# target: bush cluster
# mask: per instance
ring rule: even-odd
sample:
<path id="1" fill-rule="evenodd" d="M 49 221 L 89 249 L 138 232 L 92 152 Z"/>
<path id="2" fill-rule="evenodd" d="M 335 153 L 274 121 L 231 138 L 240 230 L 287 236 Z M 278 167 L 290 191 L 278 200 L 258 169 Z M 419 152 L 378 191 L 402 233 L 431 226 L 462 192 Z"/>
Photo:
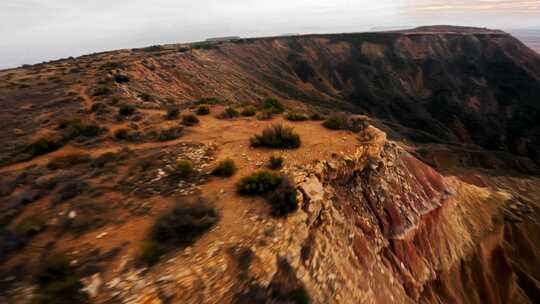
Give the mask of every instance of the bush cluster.
<path id="1" fill-rule="evenodd" d="M 90 155 L 82 153 L 74 153 L 68 155 L 56 157 L 51 160 L 48 164 L 47 167 L 51 170 L 66 169 L 79 164 L 88 163 L 92 161 Z"/>
<path id="2" fill-rule="evenodd" d="M 254 147 L 280 148 L 287 149 L 292 149 L 299 148 L 301 144 L 300 136 L 296 133 L 290 127 L 286 127 L 280 124 L 277 124 L 270 127 L 265 128 L 262 133 L 251 138 L 251 145 Z"/>
<path id="3" fill-rule="evenodd" d="M 206 115 L 210 114 L 210 107 L 206 104 L 200 104 L 195 111 L 196 114 L 199 115 Z"/>
<path id="4" fill-rule="evenodd" d="M 106 96 L 111 94 L 112 93 L 112 89 L 109 87 L 105 85 L 100 85 L 93 89 L 92 96 L 96 96 L 94 97 L 101 96 Z"/>
<path id="5" fill-rule="evenodd" d="M 193 174 L 195 170 L 194 169 L 193 164 L 191 161 L 187 160 L 181 160 L 176 163 L 174 171 L 172 174 L 174 177 L 181 178 L 186 178 Z"/>
<path id="6" fill-rule="evenodd" d="M 174 107 L 175 108 L 170 108 L 167 110 L 166 119 L 169 120 L 174 120 L 178 118 L 180 112 L 178 108 Z"/>
<path id="7" fill-rule="evenodd" d="M 214 175 L 224 177 L 228 177 L 233 176 L 237 169 L 235 163 L 232 159 L 228 158 L 218 163 L 219 164 L 213 169 L 212 174 Z"/>
<path id="8" fill-rule="evenodd" d="M 134 105 L 130 104 L 124 104 L 120 106 L 119 109 L 118 113 L 123 116 L 129 116 L 134 114 L 136 110 L 136 108 Z"/>
<path id="9" fill-rule="evenodd" d="M 141 254 L 141 260 L 149 266 L 153 265 L 159 261 L 160 256 L 169 250 L 176 247 L 182 248 L 192 244 L 204 233 L 215 225 L 219 219 L 218 213 L 214 209 L 199 201 L 192 206 L 185 206 L 179 203 L 172 209 L 159 216 L 151 228 L 146 242 L 143 247 Z"/>
<path id="10" fill-rule="evenodd" d="M 174 127 L 170 127 L 162 129 L 161 129 L 158 136 L 158 140 L 163 142 L 165 141 L 169 141 L 174 140 L 182 136 L 184 128 L 180 126 L 172 126 Z"/>
<path id="11" fill-rule="evenodd" d="M 120 74 L 116 74 L 114 77 L 115 82 L 120 83 L 118 84 L 126 83 L 130 81 L 130 78 L 128 76 Z"/>
<path id="12" fill-rule="evenodd" d="M 92 164 L 93 167 L 98 168 L 102 168 L 106 166 L 107 164 L 118 160 L 119 158 L 120 157 L 116 154 L 112 152 L 108 152 L 103 154 L 102 154 L 95 159 L 94 160 Z"/>
<path id="13" fill-rule="evenodd" d="M 348 128 L 347 116 L 343 114 L 333 114 L 324 121 L 323 126 L 329 129 L 334 130 L 343 130 Z"/>
<path id="14" fill-rule="evenodd" d="M 209 98 L 203 98 L 194 102 L 195 105 L 200 105 L 205 104 L 212 105 L 221 104 L 224 102 L 220 99 L 215 97 L 211 97 Z"/>
<path id="15" fill-rule="evenodd" d="M 283 177 L 277 173 L 269 171 L 259 171 L 252 174 L 241 179 L 236 185 L 236 189 L 239 194 L 248 195 L 254 195 L 265 194 L 275 189 L 279 186 L 283 179 Z"/>
<path id="16" fill-rule="evenodd" d="M 92 138 L 102 134 L 107 130 L 102 128 L 98 125 L 92 122 L 79 119 L 72 119 L 61 122 L 58 126 L 58 130 L 60 130 L 63 136 L 66 141 L 80 137 Z"/>
<path id="17" fill-rule="evenodd" d="M 147 101 L 152 101 L 154 98 L 155 97 L 150 94 L 143 92 L 138 95 L 138 97 L 144 101 L 149 102 Z"/>
<path id="18" fill-rule="evenodd" d="M 236 118 L 240 116 L 240 113 L 235 109 L 231 107 L 227 107 L 225 110 L 218 115 L 218 118 L 223 119 L 231 119 Z"/>
<path id="19" fill-rule="evenodd" d="M 49 153 L 54 151 L 58 149 L 63 146 L 64 142 L 62 137 L 56 134 L 48 134 L 35 140 L 26 146 L 25 151 L 32 156 L 37 156 Z"/>
<path id="20" fill-rule="evenodd" d="M 241 114 L 243 116 L 249 117 L 251 116 L 255 116 L 256 114 L 256 108 L 252 106 L 247 106 L 242 109 Z"/>
<path id="21" fill-rule="evenodd" d="M 309 119 L 315 121 L 320 121 L 325 120 L 325 117 L 319 113 L 317 112 L 313 112 L 315 113 L 310 114 Z"/>
<path id="22" fill-rule="evenodd" d="M 292 113 L 287 113 L 286 118 L 287 120 L 292 121 L 304 121 L 308 120 L 308 117 L 305 115 L 300 113 L 294 112 L 290 112 Z"/>
<path id="23" fill-rule="evenodd" d="M 293 182 L 287 177 L 282 176 L 278 173 L 270 171 L 259 171 L 241 179 L 236 185 L 237 194 L 246 195 L 265 195 L 267 200 L 271 204 L 272 210 L 272 214 L 275 216 L 284 216 L 298 209 L 298 205 L 296 193 L 296 188 Z"/>
<path id="24" fill-rule="evenodd" d="M 285 110 L 285 106 L 275 98 L 269 98 L 265 100 L 263 104 L 263 109 L 267 110 L 273 113 L 274 114 L 280 114 L 284 112 Z"/>
<path id="25" fill-rule="evenodd" d="M 88 295 L 82 291 L 83 286 L 78 276 L 71 267 L 68 258 L 61 254 L 56 254 L 47 258 L 44 262 L 36 277 L 37 289 L 31 303 L 41 304 L 84 303 L 88 303 Z"/>
<path id="26" fill-rule="evenodd" d="M 268 168 L 272 170 L 276 170 L 281 168 L 284 160 L 282 156 L 276 155 L 272 155 L 269 160 L 268 164 Z"/>
<path id="27" fill-rule="evenodd" d="M 181 124 L 185 125 L 186 126 L 193 126 L 198 124 L 199 122 L 199 120 L 195 115 L 191 114 L 185 114 L 187 115 L 183 115 L 182 118 Z"/>

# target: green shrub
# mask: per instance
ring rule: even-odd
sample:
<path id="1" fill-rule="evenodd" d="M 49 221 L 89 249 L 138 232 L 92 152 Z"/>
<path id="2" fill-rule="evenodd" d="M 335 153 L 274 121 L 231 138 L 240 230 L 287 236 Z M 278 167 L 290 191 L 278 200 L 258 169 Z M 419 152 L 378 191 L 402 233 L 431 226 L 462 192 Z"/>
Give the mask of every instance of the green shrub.
<path id="1" fill-rule="evenodd" d="M 174 140 L 182 136 L 183 132 L 183 128 L 179 126 L 172 126 L 174 127 L 165 128 L 160 131 L 158 138 L 159 141 L 169 141 Z"/>
<path id="2" fill-rule="evenodd" d="M 51 170 L 66 169 L 79 164 L 88 163 L 91 161 L 90 155 L 82 153 L 75 153 L 67 155 L 56 157 L 51 160 L 48 164 L 47 167 Z"/>
<path id="3" fill-rule="evenodd" d="M 120 106 L 119 109 L 118 113 L 123 116 L 129 116 L 134 114 L 136 110 L 136 108 L 134 105 L 130 104 L 124 104 Z"/>
<path id="4" fill-rule="evenodd" d="M 102 128 L 98 125 L 92 122 L 79 119 L 72 119 L 61 122 L 58 126 L 58 129 L 61 130 L 62 134 L 66 140 L 69 140 L 81 137 L 93 138 L 105 132 L 107 130 L 104 128 Z"/>
<path id="5" fill-rule="evenodd" d="M 282 156 L 280 156 L 272 155 L 269 160 L 268 167 L 269 169 L 276 170 L 281 168 L 284 160 Z"/>
<path id="6" fill-rule="evenodd" d="M 142 252 L 141 259 L 150 266 L 156 263 L 161 255 L 165 253 L 170 249 L 177 247 L 182 248 L 193 244 L 199 237 L 216 224 L 219 218 L 218 214 L 214 209 L 209 207 L 203 202 L 200 201 L 192 206 L 186 206 L 179 204 L 171 210 L 166 212 L 159 216 L 151 228 Z"/>
<path id="7" fill-rule="evenodd" d="M 198 115 L 206 115 L 210 114 L 210 108 L 207 104 L 203 104 L 198 106 L 195 112 Z"/>
<path id="8" fill-rule="evenodd" d="M 232 159 L 228 158 L 219 163 L 215 169 L 212 172 L 213 175 L 224 177 L 228 177 L 233 176 L 237 169 L 235 163 Z"/>
<path id="9" fill-rule="evenodd" d="M 310 114 L 309 119 L 315 121 L 320 121 L 325 120 L 325 117 L 319 113 L 315 112 L 315 113 Z"/>
<path id="10" fill-rule="evenodd" d="M 130 81 L 130 78 L 128 76 L 120 74 L 116 74 L 114 77 L 115 82 L 122 84 L 122 83 L 126 83 Z"/>
<path id="11" fill-rule="evenodd" d="M 256 108 L 252 106 L 247 106 L 242 109 L 241 114 L 243 116 L 249 117 L 251 116 L 255 116 L 257 111 L 256 112 Z"/>
<path id="12" fill-rule="evenodd" d="M 239 117 L 239 112 L 235 109 L 231 107 L 227 107 L 223 112 L 218 115 L 218 118 L 223 119 L 231 119 Z"/>
<path id="13" fill-rule="evenodd" d="M 88 303 L 88 295 L 82 291 L 83 286 L 78 276 L 71 267 L 67 258 L 63 255 L 59 254 L 55 254 L 46 259 L 38 272 L 36 277 L 37 289 L 31 302 L 37 304 L 53 304 L 76 303 Z"/>
<path id="14" fill-rule="evenodd" d="M 29 154 L 33 156 L 37 156 L 49 153 L 54 151 L 58 149 L 64 145 L 62 137 L 56 134 L 49 134 L 35 140 L 26 146 L 25 151 L 29 153 Z"/>
<path id="15" fill-rule="evenodd" d="M 106 96 L 111 94 L 112 93 L 112 89 L 109 87 L 105 85 L 101 85 L 93 89 L 92 96 Z"/>
<path id="16" fill-rule="evenodd" d="M 142 262 L 148 266 L 152 266 L 156 264 L 159 260 L 162 255 L 166 253 L 166 251 L 163 245 L 162 245 L 157 241 L 153 240 L 149 240 L 144 243 L 144 244 L 141 250 L 141 253 L 140 258 Z"/>
<path id="17" fill-rule="evenodd" d="M 343 114 L 333 114 L 324 121 L 323 126 L 329 129 L 334 130 L 342 130 L 347 129 L 348 125 L 347 120 L 347 116 Z"/>
<path id="18" fill-rule="evenodd" d="M 138 97 L 144 101 L 152 101 L 154 98 L 155 97 L 150 94 L 143 92 L 138 95 Z"/>
<path id="19" fill-rule="evenodd" d="M 118 155 L 112 152 L 108 152 L 103 154 L 102 154 L 95 159 L 94 160 L 92 164 L 92 166 L 98 168 L 102 168 L 106 166 L 107 164 L 118 160 Z"/>
<path id="20" fill-rule="evenodd" d="M 181 123 L 186 126 L 193 126 L 199 123 L 199 119 L 194 115 L 192 114 L 182 115 L 182 119 Z"/>
<path id="21" fill-rule="evenodd" d="M 169 120 L 173 120 L 177 119 L 180 113 L 179 109 L 175 107 L 174 108 L 170 108 L 167 110 L 166 119 Z"/>
<path id="22" fill-rule="evenodd" d="M 269 194 L 268 200 L 272 207 L 272 214 L 275 216 L 284 216 L 297 210 L 298 206 L 297 197 L 297 193 L 296 188 L 293 182 L 288 178 L 283 178 L 281 182 L 272 193 Z"/>
<path id="23" fill-rule="evenodd" d="M 299 148 L 301 144 L 300 136 L 294 132 L 292 128 L 284 126 L 280 124 L 277 124 L 270 127 L 265 128 L 262 133 L 251 138 L 251 145 L 254 147 L 280 148 L 287 149 L 292 149 Z"/>
<path id="24" fill-rule="evenodd" d="M 281 175 L 270 171 L 259 171 L 252 174 L 241 179 L 236 185 L 236 189 L 239 194 L 246 195 L 255 195 L 264 194 L 274 190 L 280 185 L 283 179 Z"/>
<path id="25" fill-rule="evenodd" d="M 280 114 L 284 112 L 285 110 L 285 106 L 275 98 L 269 98 L 265 100 L 263 104 L 263 109 L 271 111 L 274 114 Z"/>
<path id="26" fill-rule="evenodd" d="M 193 174 L 195 170 L 194 169 L 193 164 L 191 161 L 187 160 L 181 160 L 176 163 L 175 169 L 172 175 L 173 175 L 178 178 L 186 178 Z"/>
<path id="27" fill-rule="evenodd" d="M 286 114 L 286 119 L 290 121 L 304 121 L 308 120 L 308 117 L 306 115 L 299 113 L 293 112 Z"/>

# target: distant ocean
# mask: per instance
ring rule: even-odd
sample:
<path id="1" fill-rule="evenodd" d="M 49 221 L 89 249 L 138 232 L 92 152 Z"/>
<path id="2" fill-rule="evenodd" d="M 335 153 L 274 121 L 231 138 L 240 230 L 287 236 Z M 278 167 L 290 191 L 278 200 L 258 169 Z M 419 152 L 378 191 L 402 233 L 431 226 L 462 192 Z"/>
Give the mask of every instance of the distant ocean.
<path id="1" fill-rule="evenodd" d="M 540 53 L 540 28 L 536 29 L 511 29 L 506 31 L 509 32 L 514 36 L 519 39 L 525 44 L 538 53 Z"/>

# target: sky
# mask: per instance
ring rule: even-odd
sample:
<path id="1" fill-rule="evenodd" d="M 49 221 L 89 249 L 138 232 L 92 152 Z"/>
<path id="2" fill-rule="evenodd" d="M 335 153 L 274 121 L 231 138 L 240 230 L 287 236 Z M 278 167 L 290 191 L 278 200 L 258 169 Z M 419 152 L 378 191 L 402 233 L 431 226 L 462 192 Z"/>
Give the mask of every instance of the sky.
<path id="1" fill-rule="evenodd" d="M 235 35 L 245 37 L 267 36 L 288 33 L 323 33 L 368 31 L 376 27 L 410 27 L 423 25 L 442 24 L 477 26 L 503 29 L 533 27 L 540 28 L 540 0 L 319 0 L 166 0 L 0 0 L 0 69 L 100 51 L 147 46 L 157 44 L 199 41 L 211 37 Z"/>

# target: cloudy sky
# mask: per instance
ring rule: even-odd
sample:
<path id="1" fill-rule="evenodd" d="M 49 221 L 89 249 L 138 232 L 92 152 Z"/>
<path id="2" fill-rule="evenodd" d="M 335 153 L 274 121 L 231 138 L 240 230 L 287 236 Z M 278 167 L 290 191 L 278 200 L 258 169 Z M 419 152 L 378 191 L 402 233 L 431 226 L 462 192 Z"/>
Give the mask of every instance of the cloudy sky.
<path id="1" fill-rule="evenodd" d="M 26 63 L 31 63 L 100 51 L 146 46 L 154 44 L 195 41 L 210 37 L 230 35 L 251 36 L 262 36 L 289 33 L 310 33 L 366 31 L 378 26 L 411 26 L 435 24 L 451 24 L 503 28 L 540 27 L 540 0 L 276 0 L 270 1 L 250 0 L 43 0 L 0 0 L 0 68 L 14 67 Z"/>

